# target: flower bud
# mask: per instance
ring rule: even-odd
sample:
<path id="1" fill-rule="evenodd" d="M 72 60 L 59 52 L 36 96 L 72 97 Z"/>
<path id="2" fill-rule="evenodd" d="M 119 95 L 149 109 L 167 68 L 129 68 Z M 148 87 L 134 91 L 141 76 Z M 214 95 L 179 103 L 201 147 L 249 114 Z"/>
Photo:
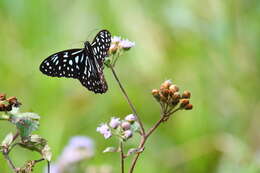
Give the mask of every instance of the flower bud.
<path id="1" fill-rule="evenodd" d="M 4 110 L 5 109 L 4 111 L 11 111 L 12 110 L 12 106 L 10 104 L 6 106 L 5 106 Z"/>
<path id="2" fill-rule="evenodd" d="M 131 123 L 135 122 L 137 119 L 135 115 L 134 114 L 130 114 L 126 116 L 125 119 L 127 121 Z"/>
<path id="3" fill-rule="evenodd" d="M 126 122 L 122 122 L 121 126 L 123 129 L 124 130 L 129 130 L 131 128 L 131 124 L 129 122 L 125 121 Z"/>
<path id="4" fill-rule="evenodd" d="M 175 100 L 179 100 L 181 97 L 180 93 L 179 92 L 175 92 L 172 97 L 174 101 Z"/>
<path id="5" fill-rule="evenodd" d="M 182 97 L 182 98 L 186 98 L 189 99 L 191 95 L 191 93 L 190 92 L 186 90 L 186 91 L 183 92 Z"/>
<path id="6" fill-rule="evenodd" d="M 185 110 L 190 110 L 194 107 L 193 106 L 192 104 L 188 104 L 185 106 Z"/>
<path id="7" fill-rule="evenodd" d="M 180 106 L 181 108 L 185 108 L 189 103 L 189 100 L 187 99 L 182 99 L 181 102 Z"/>
<path id="8" fill-rule="evenodd" d="M 176 106 L 179 102 L 181 100 L 177 99 L 171 99 L 170 103 L 171 103 L 172 106 Z"/>
<path id="9" fill-rule="evenodd" d="M 159 90 L 155 89 L 153 89 L 152 92 L 153 97 L 158 101 L 160 101 L 160 95 Z"/>
<path id="10" fill-rule="evenodd" d="M 165 89 L 169 89 L 169 88 L 172 83 L 170 80 L 167 80 L 163 82 L 160 87 L 161 90 Z"/>
<path id="11" fill-rule="evenodd" d="M 21 105 L 22 104 L 18 102 L 17 98 L 13 96 L 14 97 L 10 97 L 6 99 L 11 106 L 13 106 L 17 107 Z"/>
<path id="12" fill-rule="evenodd" d="M 166 97 L 161 94 L 160 95 L 160 101 L 165 102 L 167 102 L 167 97 Z"/>
<path id="13" fill-rule="evenodd" d="M 120 118 L 118 118 L 112 117 L 109 123 L 109 126 L 114 129 L 115 129 L 119 126 L 121 122 L 120 123 Z"/>
<path id="14" fill-rule="evenodd" d="M 111 44 L 110 49 L 109 47 L 109 52 L 110 56 L 111 54 L 115 54 L 117 52 L 118 48 L 117 44 Z"/>
<path id="15" fill-rule="evenodd" d="M 6 99 L 6 95 L 2 93 L 0 93 L 0 101 L 2 101 Z"/>
<path id="16" fill-rule="evenodd" d="M 131 130 L 127 130 L 125 131 L 124 132 L 123 137 L 126 139 L 128 139 L 132 137 L 132 135 L 133 135 Z"/>
<path id="17" fill-rule="evenodd" d="M 170 93 L 169 89 L 162 89 L 161 92 L 164 97 L 168 97 L 168 96 Z"/>
<path id="18" fill-rule="evenodd" d="M 170 85 L 170 87 L 169 88 L 172 93 L 178 92 L 179 91 L 179 87 L 176 85 Z"/>
<path id="19" fill-rule="evenodd" d="M 99 128 L 98 126 L 96 130 L 96 131 L 102 134 L 106 140 L 107 139 L 110 138 L 112 136 L 112 132 L 110 130 L 108 125 L 106 124 L 100 124 Z"/>
<path id="20" fill-rule="evenodd" d="M 2 103 L 0 103 L 0 111 L 5 111 L 5 105 Z"/>

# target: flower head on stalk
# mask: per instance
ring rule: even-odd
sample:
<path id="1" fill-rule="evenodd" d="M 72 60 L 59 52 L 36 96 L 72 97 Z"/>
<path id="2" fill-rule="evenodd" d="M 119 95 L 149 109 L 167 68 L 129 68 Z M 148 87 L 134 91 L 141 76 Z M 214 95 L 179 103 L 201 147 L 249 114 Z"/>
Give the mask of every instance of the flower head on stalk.
<path id="1" fill-rule="evenodd" d="M 152 92 L 153 97 L 159 102 L 162 108 L 163 114 L 165 116 L 165 120 L 167 120 L 173 111 L 177 110 L 190 110 L 194 107 L 193 106 L 190 102 L 191 93 L 188 91 L 187 90 L 182 93 L 182 95 L 179 91 L 179 87 L 177 85 L 173 84 L 171 80 L 166 80 L 161 84 L 160 89 L 153 89 Z"/>
<path id="2" fill-rule="evenodd" d="M 121 56 L 123 52 L 130 50 L 131 48 L 135 46 L 135 42 L 133 42 L 127 39 L 123 39 L 119 36 L 113 36 L 111 40 L 111 44 L 110 48 L 108 52 L 109 52 L 110 57 L 106 59 L 105 63 L 106 65 L 110 65 L 115 66 L 116 61 L 117 61 L 119 56 Z"/>
<path id="3" fill-rule="evenodd" d="M 104 137 L 106 139 L 107 139 L 113 136 L 117 137 L 120 141 L 124 141 L 125 142 L 132 138 L 135 132 L 141 133 L 140 132 L 140 127 L 138 123 L 137 124 L 137 119 L 135 115 L 131 114 L 128 115 L 122 119 L 116 117 L 112 117 L 109 122 L 105 123 L 102 123 L 97 129 L 97 131 L 101 133 Z M 118 149 L 115 147 L 108 147 L 102 152 L 118 152 Z"/>

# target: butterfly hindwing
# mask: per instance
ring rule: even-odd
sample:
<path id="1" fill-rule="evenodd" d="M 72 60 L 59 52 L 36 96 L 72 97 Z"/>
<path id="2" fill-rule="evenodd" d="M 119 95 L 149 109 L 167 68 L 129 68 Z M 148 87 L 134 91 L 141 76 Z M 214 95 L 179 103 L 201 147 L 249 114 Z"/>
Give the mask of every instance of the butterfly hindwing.
<path id="1" fill-rule="evenodd" d="M 40 71 L 48 76 L 57 77 L 80 78 L 81 72 L 84 67 L 85 66 L 81 64 L 86 58 L 84 53 L 84 49 L 68 49 L 70 50 L 65 50 L 54 54 L 45 59 L 40 66 Z"/>
<path id="2" fill-rule="evenodd" d="M 105 93 L 107 90 L 107 84 L 103 74 L 103 68 L 99 66 L 96 59 L 95 59 L 92 54 L 86 61 L 84 71 L 79 79 L 82 85 L 89 89 L 89 90 L 94 92 L 97 93 Z M 88 51 L 88 48 L 85 49 Z"/>

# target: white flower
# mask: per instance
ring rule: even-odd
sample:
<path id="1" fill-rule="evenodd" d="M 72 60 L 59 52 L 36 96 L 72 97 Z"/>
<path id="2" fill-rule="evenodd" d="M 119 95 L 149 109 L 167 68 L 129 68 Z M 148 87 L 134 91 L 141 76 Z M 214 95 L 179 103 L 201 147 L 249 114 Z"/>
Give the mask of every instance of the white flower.
<path id="1" fill-rule="evenodd" d="M 130 114 L 126 116 L 125 119 L 125 120 L 129 122 L 133 122 L 137 120 L 136 116 L 134 114 Z"/>
<path id="2" fill-rule="evenodd" d="M 113 36 L 111 40 L 112 43 L 117 43 L 121 41 L 121 37 L 117 36 Z"/>
<path id="3" fill-rule="evenodd" d="M 120 118 L 118 118 L 112 117 L 109 123 L 109 126 L 115 129 L 121 124 Z"/>
<path id="4" fill-rule="evenodd" d="M 123 40 L 122 39 L 119 43 L 119 47 L 122 47 L 124 49 L 129 49 L 134 46 L 135 46 L 135 42 L 132 42 L 127 39 Z"/>
<path id="5" fill-rule="evenodd" d="M 131 130 L 126 130 L 125 132 L 124 130 L 124 135 L 122 136 L 126 139 L 130 139 L 128 138 L 132 137 L 132 135 L 133 135 Z"/>
<path id="6" fill-rule="evenodd" d="M 101 124 L 98 128 L 97 126 L 97 130 L 96 128 L 97 132 L 101 133 L 104 137 L 106 139 L 110 138 L 112 135 L 111 131 L 110 130 L 108 125 L 106 124 Z"/>

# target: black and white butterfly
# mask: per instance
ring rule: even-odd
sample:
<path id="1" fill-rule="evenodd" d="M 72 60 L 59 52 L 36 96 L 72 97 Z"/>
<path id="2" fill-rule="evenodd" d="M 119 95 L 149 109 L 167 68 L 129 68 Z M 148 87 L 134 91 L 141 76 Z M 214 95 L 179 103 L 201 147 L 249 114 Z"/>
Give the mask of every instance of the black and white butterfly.
<path id="1" fill-rule="evenodd" d="M 87 89 L 96 93 L 105 93 L 108 88 L 103 72 L 104 66 L 103 67 L 104 61 L 106 56 L 108 56 L 108 51 L 110 47 L 111 41 L 111 35 L 109 31 L 105 30 L 101 30 L 95 37 L 92 43 L 89 43 L 87 40 L 84 44 L 84 48 L 80 49 L 70 49 L 59 52 L 51 55 L 42 62 L 40 66 L 40 71 L 45 74 L 49 76 L 56 77 L 60 77 L 75 78 L 79 80 L 83 86 L 85 86 Z"/>

